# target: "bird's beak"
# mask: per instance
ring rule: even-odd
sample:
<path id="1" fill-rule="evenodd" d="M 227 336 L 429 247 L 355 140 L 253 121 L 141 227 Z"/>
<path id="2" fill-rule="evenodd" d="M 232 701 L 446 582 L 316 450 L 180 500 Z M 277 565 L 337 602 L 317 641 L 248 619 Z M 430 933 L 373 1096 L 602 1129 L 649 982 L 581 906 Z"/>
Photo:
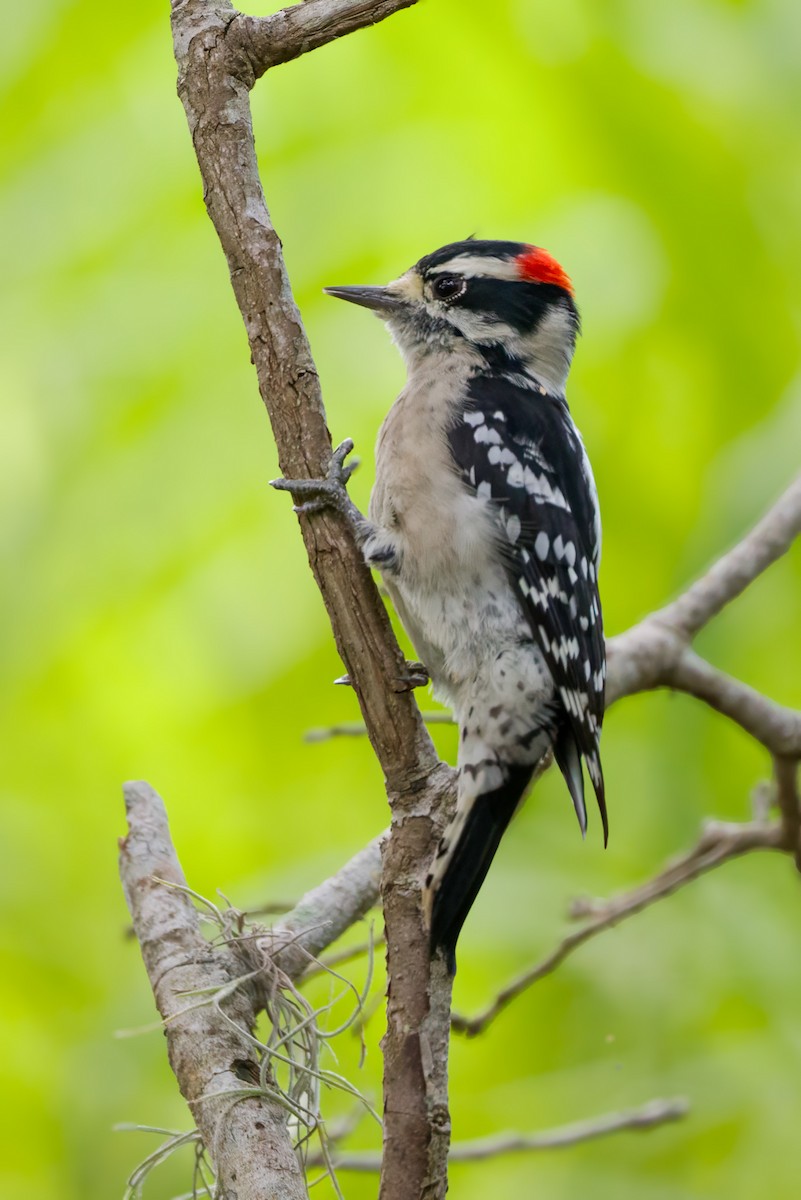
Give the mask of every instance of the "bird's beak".
<path id="1" fill-rule="evenodd" d="M 373 310 L 380 316 L 389 315 L 405 306 L 406 302 L 389 288 L 385 287 L 357 286 L 340 286 L 338 287 L 328 287 L 323 289 L 326 294 L 336 297 Z"/>

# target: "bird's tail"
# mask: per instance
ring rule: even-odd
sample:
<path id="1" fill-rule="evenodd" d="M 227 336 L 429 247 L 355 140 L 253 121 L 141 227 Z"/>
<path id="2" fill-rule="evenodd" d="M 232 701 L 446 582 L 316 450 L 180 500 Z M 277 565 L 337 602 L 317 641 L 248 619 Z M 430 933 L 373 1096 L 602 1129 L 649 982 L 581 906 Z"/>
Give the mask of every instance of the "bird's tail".
<path id="1" fill-rule="evenodd" d="M 474 797 L 465 803 L 460 796 L 460 810 L 441 841 L 434 866 L 426 881 L 424 903 L 430 923 L 430 943 L 432 953 L 441 950 L 451 975 L 456 971 L 455 948 L 463 924 L 485 878 L 502 836 L 522 798 L 533 772 L 533 766 L 507 768 L 505 781 L 498 787 Z"/>
<path id="2" fill-rule="evenodd" d="M 568 787 L 580 826 L 582 837 L 586 837 L 587 825 L 587 813 L 584 792 L 584 782 L 582 766 L 582 754 L 570 725 L 566 721 L 558 731 L 554 746 L 554 756 Z M 604 781 L 599 755 L 597 749 L 585 752 L 588 771 L 595 791 L 602 822 L 605 848 L 608 843 L 609 828 L 605 799 Z"/>

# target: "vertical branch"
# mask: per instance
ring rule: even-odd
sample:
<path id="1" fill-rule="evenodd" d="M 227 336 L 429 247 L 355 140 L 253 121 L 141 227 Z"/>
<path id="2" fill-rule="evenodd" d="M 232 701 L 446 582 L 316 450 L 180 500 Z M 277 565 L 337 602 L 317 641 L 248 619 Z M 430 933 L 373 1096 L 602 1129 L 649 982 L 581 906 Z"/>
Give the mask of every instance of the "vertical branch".
<path id="1" fill-rule="evenodd" d="M 387 1032 L 384 1041 L 386 1154 L 381 1186 L 383 1200 L 432 1200 L 445 1196 L 449 1122 L 447 1112 L 447 1059 L 450 989 L 445 973 L 431 966 L 421 907 L 421 877 L 441 831 L 452 790 L 453 773 L 439 762 L 412 695 L 395 687 L 404 663 L 382 604 L 348 526 L 335 512 L 323 512 L 299 519 L 310 563 L 328 612 L 336 643 L 356 691 L 369 737 L 384 771 L 392 817 L 390 835 L 383 850 L 382 896 L 386 929 L 389 984 Z M 256 161 L 248 94 L 256 79 L 270 67 L 412 4 L 412 0 L 312 0 L 269 18 L 243 17 L 225 0 L 172 0 L 172 22 L 179 86 L 203 182 L 205 201 L 227 259 L 234 291 L 245 324 L 262 397 L 270 417 L 283 473 L 294 478 L 324 475 L 331 449 L 317 374 L 284 266 L 280 243 L 267 210 Z"/>
<path id="2" fill-rule="evenodd" d="M 384 1056 L 384 1147 L 379 1200 L 442 1200 L 447 1190 L 447 1157 L 451 1138 L 447 1086 L 448 1041 L 450 1026 L 451 981 L 440 959 L 431 961 L 420 902 L 420 864 L 430 856 L 430 831 L 433 825 L 441 830 L 444 802 L 452 790 L 452 771 L 443 767 L 440 780 L 440 796 L 429 794 L 420 805 L 393 804 L 392 834 L 383 847 L 383 873 L 382 896 L 386 923 L 388 973 L 387 1028 L 382 1044 Z"/>
<path id="3" fill-rule="evenodd" d="M 332 452 L 318 376 L 287 274 L 280 243 L 268 211 L 257 166 L 248 93 L 264 63 L 254 62 L 254 46 L 268 41 L 275 58 L 299 52 L 294 43 L 279 41 L 280 26 L 241 17 L 226 0 L 172 0 L 173 40 L 179 72 L 178 83 L 203 183 L 204 200 L 227 259 L 233 289 L 244 321 L 260 391 L 271 422 L 282 472 L 291 478 L 324 476 Z M 436 755 L 412 695 L 394 690 L 404 662 L 382 603 L 345 520 L 332 511 L 299 518 L 312 571 L 328 612 L 337 646 L 354 686 L 372 743 L 392 789 L 400 792 L 436 766 Z M 355 4 L 310 2 L 298 7 L 307 20 L 317 12 L 335 9 L 342 21 Z M 307 31 L 294 22 L 288 30 L 296 39 Z M 329 21 L 326 41 L 339 34 Z M 365 24 L 370 5 L 358 5 Z"/>

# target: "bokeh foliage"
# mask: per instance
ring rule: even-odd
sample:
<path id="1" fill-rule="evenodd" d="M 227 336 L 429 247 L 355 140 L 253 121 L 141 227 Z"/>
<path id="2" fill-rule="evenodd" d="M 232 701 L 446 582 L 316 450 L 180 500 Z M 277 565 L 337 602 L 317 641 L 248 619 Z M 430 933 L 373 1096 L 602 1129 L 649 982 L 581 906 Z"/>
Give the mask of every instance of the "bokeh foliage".
<path id="1" fill-rule="evenodd" d="M 192 885 L 210 895 L 218 886 L 240 906 L 296 896 L 338 865 L 386 823 L 380 774 L 364 742 L 303 746 L 305 728 L 357 716 L 353 695 L 330 685 L 340 668 L 287 501 L 266 487 L 278 468 L 220 251 L 204 212 L 189 137 L 175 91 L 166 2 L 122 5 L 48 0 L 15 8 L 0 49 L 5 134 L 0 152 L 3 308 L 0 353 L 0 637 L 2 641 L 2 1012 L 3 1196 L 84 1200 L 114 1196 L 151 1139 L 110 1132 L 114 1120 L 188 1127 L 157 1033 L 118 1041 L 113 1032 L 150 1022 L 153 1008 L 116 879 L 115 838 L 123 829 L 119 781 L 146 776 L 167 797 L 176 842 Z M 323 284 L 385 281 L 438 244 L 470 234 L 535 240 L 553 251 L 573 274 L 585 322 L 569 396 L 595 463 L 605 514 L 604 606 L 611 634 L 666 600 L 757 517 L 797 468 L 801 443 L 801 135 L 801 8 L 792 0 L 425 0 L 415 9 L 274 72 L 255 91 L 256 129 L 267 193 L 322 377 L 333 436 L 353 435 L 366 461 L 351 490 L 362 505 L 370 491 L 372 438 L 403 371 L 378 322 L 320 296 Z M 454 1170 L 453 1193 L 634 1200 L 797 1195 L 795 1149 L 801 1098 L 801 911 L 790 864 L 767 856 L 734 864 L 586 948 L 524 998 L 480 1042 L 454 1042 L 452 1076 L 454 1136 L 541 1127 L 676 1092 L 692 1098 L 690 1120 L 646 1136 L 625 1135 L 569 1152 Z M 572 893 L 606 894 L 637 881 L 693 838 L 703 814 L 742 819 L 767 760 L 744 736 L 687 698 L 656 695 L 628 701 L 610 714 L 604 744 L 613 837 L 602 854 L 597 820 L 582 845 L 563 786 L 548 778 L 516 822 L 464 934 L 455 1003 L 470 1011 L 557 938 Z M 785 703 L 801 706 L 800 556 L 797 549 L 706 631 L 700 648 L 718 663 Z M 379 1015 L 370 1022 L 363 1089 L 380 1096 Z M 174 1164 L 150 1184 L 154 1200 L 186 1188 L 186 1163 Z M 349 1177 L 348 1197 L 373 1196 L 373 1181 Z M 341 1067 L 355 1074 L 356 1046 L 344 1046 Z"/>

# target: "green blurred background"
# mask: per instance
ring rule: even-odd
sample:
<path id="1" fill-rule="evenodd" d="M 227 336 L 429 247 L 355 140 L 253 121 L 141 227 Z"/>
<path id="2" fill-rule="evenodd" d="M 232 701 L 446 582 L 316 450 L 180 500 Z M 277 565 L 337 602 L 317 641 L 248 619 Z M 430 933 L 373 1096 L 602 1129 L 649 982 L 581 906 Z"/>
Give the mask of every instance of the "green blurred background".
<path id="1" fill-rule="evenodd" d="M 0 47 L 5 132 L 1 151 L 2 305 L 0 442 L 2 707 L 0 1090 L 4 1139 L 0 1191 L 5 1198 L 108 1200 L 156 1139 L 110 1130 L 117 1120 L 187 1128 L 158 1032 L 122 1041 L 114 1033 L 153 1021 L 152 1003 L 116 878 L 116 838 L 123 830 L 120 781 L 144 776 L 164 794 L 189 882 L 209 896 L 219 887 L 239 906 L 293 898 L 338 866 L 386 823 L 380 773 L 365 742 L 302 743 L 305 729 L 358 716 L 353 695 L 330 684 L 341 670 L 287 500 L 268 489 L 277 462 L 222 255 L 204 211 L 185 117 L 177 100 L 166 2 L 118 5 L 46 0 L 16 7 Z M 353 436 L 366 460 L 351 489 L 361 505 L 370 491 L 374 431 L 402 379 L 402 366 L 378 322 L 321 296 L 324 284 L 383 282 L 438 245 L 468 235 L 533 240 L 550 248 L 572 273 L 585 323 L 569 394 L 596 468 L 605 516 L 604 604 L 612 635 L 669 598 L 753 522 L 796 472 L 801 444 L 801 10 L 797 0 L 425 0 L 416 8 L 273 72 L 254 92 L 255 123 L 266 190 L 321 375 L 333 437 Z M 527 1131 L 676 1093 L 690 1097 L 693 1115 L 682 1124 L 551 1154 L 453 1169 L 452 1194 L 631 1200 L 797 1195 L 801 1062 L 801 910 L 797 880 L 785 860 L 766 856 L 735 863 L 588 946 L 518 1002 L 481 1041 L 453 1043 L 452 1104 L 456 1139 L 512 1128 Z M 596 820 L 582 845 L 563 785 L 546 779 L 506 840 L 462 940 L 456 1007 L 473 1012 L 509 976 L 555 944 L 572 894 L 607 894 L 639 881 L 694 838 L 702 817 L 747 818 L 751 787 L 770 770 L 764 754 L 735 729 L 689 699 L 661 694 L 629 700 L 611 712 L 604 739 L 613 838 L 603 854 Z M 798 548 L 703 633 L 701 651 L 784 704 L 801 705 Z M 368 1026 L 368 1061 L 359 1075 L 355 1040 L 344 1038 L 339 1063 L 369 1095 L 380 1097 L 380 1010 Z M 188 1157 L 154 1175 L 145 1195 L 162 1200 L 188 1188 Z M 342 1177 L 349 1198 L 374 1196 L 373 1180 Z M 453 731 L 443 729 L 436 740 L 452 756 Z M 375 1144 L 365 1125 L 350 1144 Z"/>

